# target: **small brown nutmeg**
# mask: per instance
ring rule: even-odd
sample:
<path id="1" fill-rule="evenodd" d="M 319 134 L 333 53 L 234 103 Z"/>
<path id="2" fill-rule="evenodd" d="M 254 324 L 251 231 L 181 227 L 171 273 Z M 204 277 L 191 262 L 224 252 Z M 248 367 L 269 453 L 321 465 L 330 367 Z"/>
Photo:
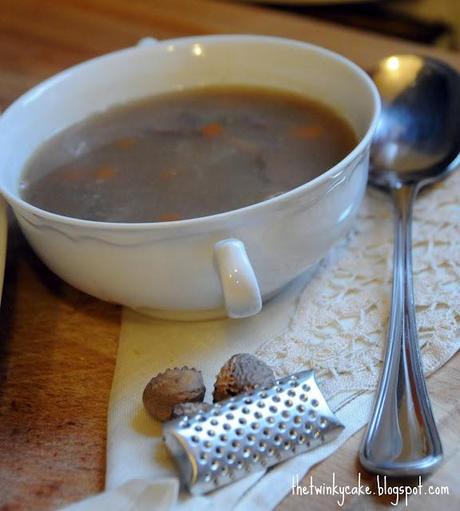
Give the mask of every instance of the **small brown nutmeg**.
<path id="1" fill-rule="evenodd" d="M 253 390 L 258 387 L 273 385 L 275 381 L 275 376 L 273 371 L 270 367 L 253 355 L 244 353 L 232 356 L 224 365 L 217 376 L 214 388 L 213 398 L 215 403 L 239 394 Z"/>
<path id="2" fill-rule="evenodd" d="M 184 416 L 188 416 L 190 417 L 198 413 L 205 413 L 209 411 L 212 407 L 212 405 L 208 403 L 200 402 L 187 402 L 185 403 L 181 403 L 174 406 L 172 413 L 172 418 L 178 418 Z"/>
<path id="3" fill-rule="evenodd" d="M 178 368 L 168 369 L 152 378 L 145 388 L 143 394 L 143 402 L 145 407 L 151 416 L 157 420 L 164 421 L 171 419 L 173 409 L 176 404 L 187 402 L 201 402 L 205 394 L 205 388 L 201 372 L 195 369 L 186 367 Z"/>

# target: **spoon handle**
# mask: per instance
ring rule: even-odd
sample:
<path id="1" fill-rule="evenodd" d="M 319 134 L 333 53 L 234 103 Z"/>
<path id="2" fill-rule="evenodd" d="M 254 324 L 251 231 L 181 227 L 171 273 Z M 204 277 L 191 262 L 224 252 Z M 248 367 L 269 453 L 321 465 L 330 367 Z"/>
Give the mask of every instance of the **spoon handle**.
<path id="1" fill-rule="evenodd" d="M 442 446 L 433 416 L 424 378 L 416 326 L 412 276 L 411 226 L 413 202 L 418 190 L 417 185 L 403 185 L 392 190 L 395 209 L 395 240 L 391 315 L 389 323 L 385 359 L 372 416 L 360 450 L 360 462 L 368 471 L 393 476 L 410 476 L 429 473 L 433 471 L 443 459 Z"/>

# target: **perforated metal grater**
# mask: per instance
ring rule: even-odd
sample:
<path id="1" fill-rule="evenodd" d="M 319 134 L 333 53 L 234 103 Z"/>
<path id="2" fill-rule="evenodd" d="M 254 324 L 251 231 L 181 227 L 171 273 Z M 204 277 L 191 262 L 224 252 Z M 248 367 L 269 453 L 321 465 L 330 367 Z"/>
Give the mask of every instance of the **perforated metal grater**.
<path id="1" fill-rule="evenodd" d="M 279 380 L 272 386 L 243 394 L 214 405 L 210 411 L 168 422 L 163 427 L 164 440 L 178 467 L 182 483 L 194 494 L 203 494 L 238 480 L 252 473 L 260 471 L 336 438 L 344 426 L 338 420 L 330 409 L 317 385 L 312 371 L 302 371 Z"/>

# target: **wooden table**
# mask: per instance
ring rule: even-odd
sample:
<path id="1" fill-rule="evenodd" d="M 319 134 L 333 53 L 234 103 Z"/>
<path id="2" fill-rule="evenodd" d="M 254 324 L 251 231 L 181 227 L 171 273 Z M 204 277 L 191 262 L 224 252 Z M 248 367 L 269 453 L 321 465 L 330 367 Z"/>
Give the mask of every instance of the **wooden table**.
<path id="1" fill-rule="evenodd" d="M 120 322 L 120 308 L 93 299 L 67 286 L 45 268 L 27 246 L 15 223 L 11 220 L 4 296 L 1 311 L 0 358 L 0 511 L 53 509 L 103 489 L 105 462 L 105 421 Z M 254 7 L 190 0 L 70 0 L 60 1 L 30 0 L 3 0 L 0 12 L 0 108 L 4 108 L 29 87 L 62 69 L 94 56 L 134 44 L 146 35 L 163 38 L 206 33 L 262 33 L 295 38 L 319 44 L 342 53 L 366 68 L 388 53 L 418 51 L 437 55 L 460 68 L 460 56 L 300 18 L 276 13 Z M 460 358 L 456 357 L 431 379 L 429 384 L 446 450 L 446 463 L 427 483 L 449 485 L 452 494 L 460 480 L 458 472 L 460 457 L 458 441 L 460 410 L 457 397 L 460 386 Z M 356 435 L 332 457 L 314 469 L 312 475 L 317 483 L 330 481 L 334 471 L 339 485 L 355 484 L 359 467 L 356 456 L 360 435 Z M 303 509 L 316 510 L 337 509 L 336 497 L 290 497 L 280 505 L 284 510 Z M 388 500 L 349 496 L 344 509 L 377 509 L 390 506 Z M 420 511 L 441 505 L 446 509 L 460 509 L 458 498 L 451 496 L 446 501 L 427 497 L 411 501 Z"/>

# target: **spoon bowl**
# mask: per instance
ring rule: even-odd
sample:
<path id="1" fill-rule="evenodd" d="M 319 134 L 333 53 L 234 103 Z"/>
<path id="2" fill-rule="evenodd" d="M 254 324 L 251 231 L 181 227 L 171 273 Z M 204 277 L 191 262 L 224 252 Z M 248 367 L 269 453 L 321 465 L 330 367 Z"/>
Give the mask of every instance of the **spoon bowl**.
<path id="1" fill-rule="evenodd" d="M 384 364 L 371 419 L 360 450 L 360 462 L 368 471 L 393 476 L 414 476 L 432 472 L 441 463 L 443 456 L 442 445 L 432 411 L 423 373 L 416 325 L 412 277 L 411 228 L 413 202 L 420 188 L 444 178 L 456 168 L 460 147 L 460 77 L 456 71 L 440 61 L 414 55 L 395 55 L 382 60 L 371 74 L 382 98 L 382 111 L 371 150 L 370 183 L 385 189 L 392 195 L 395 211 L 395 239 L 392 302 Z"/>
<path id="2" fill-rule="evenodd" d="M 428 184 L 444 177 L 450 170 L 449 164 L 459 155 L 460 139 L 460 103 L 459 74 L 449 66 L 435 59 L 413 55 L 399 55 L 389 57 L 381 61 L 371 75 L 379 91 L 382 101 L 382 112 L 372 144 L 371 155 L 370 179 L 371 183 L 390 188 L 399 183 L 403 185 L 414 183 Z"/>

